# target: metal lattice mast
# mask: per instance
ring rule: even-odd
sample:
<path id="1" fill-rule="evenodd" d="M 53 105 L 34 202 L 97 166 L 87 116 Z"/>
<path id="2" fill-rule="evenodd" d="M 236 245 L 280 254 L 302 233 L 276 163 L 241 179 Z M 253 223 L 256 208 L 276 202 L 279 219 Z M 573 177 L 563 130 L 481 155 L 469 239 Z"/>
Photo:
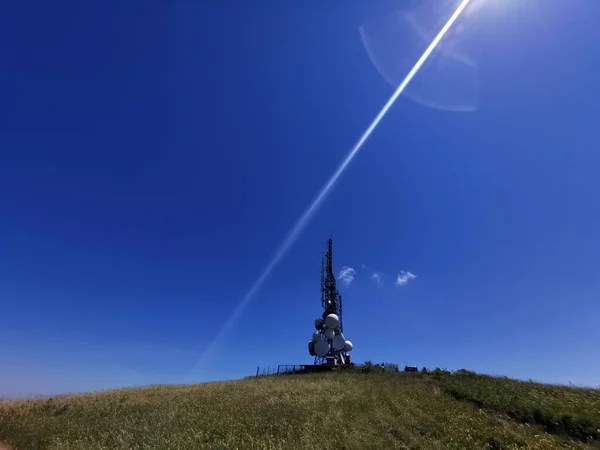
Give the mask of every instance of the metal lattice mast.
<path id="1" fill-rule="evenodd" d="M 343 334 L 342 307 L 342 298 L 337 289 L 336 280 L 333 273 L 332 250 L 332 239 L 330 238 L 327 244 L 327 252 L 322 254 L 321 267 L 321 305 L 323 309 L 322 317 L 323 321 L 331 314 L 336 314 L 339 320 L 336 330 L 336 334 Z M 342 364 L 346 362 L 347 356 L 345 350 L 335 350 L 332 345 L 326 356 L 315 356 L 314 364 L 322 364 L 326 362 L 328 358 L 333 358 L 336 364 Z M 324 330 L 321 330 L 321 338 L 324 339 Z"/>

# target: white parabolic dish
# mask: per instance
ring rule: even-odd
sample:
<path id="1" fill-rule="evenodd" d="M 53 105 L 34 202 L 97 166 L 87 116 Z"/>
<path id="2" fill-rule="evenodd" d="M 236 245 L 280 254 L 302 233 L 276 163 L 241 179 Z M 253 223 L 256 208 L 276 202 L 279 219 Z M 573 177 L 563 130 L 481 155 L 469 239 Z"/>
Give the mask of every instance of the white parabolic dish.
<path id="1" fill-rule="evenodd" d="M 318 356 L 322 357 L 326 356 L 329 351 L 330 347 L 328 341 L 324 340 L 319 340 L 319 341 L 315 343 L 315 352 Z"/>
<path id="2" fill-rule="evenodd" d="M 339 319 L 337 315 L 333 314 L 329 314 L 326 318 L 325 321 L 327 328 L 334 329 L 338 326 L 339 322 Z"/>
<path id="3" fill-rule="evenodd" d="M 344 349 L 346 352 L 350 352 L 353 348 L 353 345 L 351 341 L 347 340 L 346 342 L 345 340 L 345 345 Z"/>
<path id="4" fill-rule="evenodd" d="M 320 338 L 320 333 L 318 332 L 314 332 L 312 338 L 313 342 L 317 342 Z"/>
<path id="5" fill-rule="evenodd" d="M 325 337 L 329 340 L 330 340 L 334 339 L 335 335 L 335 333 L 333 329 L 327 329 L 325 332 Z"/>
<path id="6" fill-rule="evenodd" d="M 340 335 L 338 335 L 334 337 L 333 342 L 333 346 L 335 350 L 339 351 L 345 348 L 346 342 L 344 339 L 344 337 Z"/>

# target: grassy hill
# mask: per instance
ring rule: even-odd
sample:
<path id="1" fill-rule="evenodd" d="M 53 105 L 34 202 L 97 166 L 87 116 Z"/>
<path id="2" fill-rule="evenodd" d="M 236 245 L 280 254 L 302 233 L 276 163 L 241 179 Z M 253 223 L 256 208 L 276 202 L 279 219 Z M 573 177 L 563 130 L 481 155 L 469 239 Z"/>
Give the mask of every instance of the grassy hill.
<path id="1" fill-rule="evenodd" d="M 27 449 L 338 449 L 600 449 L 600 390 L 553 386 L 469 374 L 345 373 L 328 373 L 315 375 L 287 375 L 253 378 L 230 382 L 128 389 L 81 395 L 61 396 L 47 399 L 0 402 L 0 439 L 16 450 Z"/>

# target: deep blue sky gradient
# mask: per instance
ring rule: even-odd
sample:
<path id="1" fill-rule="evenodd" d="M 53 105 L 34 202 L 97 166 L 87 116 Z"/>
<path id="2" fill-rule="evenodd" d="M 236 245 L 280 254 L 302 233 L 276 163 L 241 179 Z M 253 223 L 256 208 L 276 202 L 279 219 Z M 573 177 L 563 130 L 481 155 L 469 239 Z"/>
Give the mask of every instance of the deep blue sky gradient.
<path id="1" fill-rule="evenodd" d="M 400 98 L 236 325 L 219 357 L 205 367 L 195 367 L 199 357 L 272 257 L 283 238 L 393 91 L 372 65 L 357 33 L 361 23 L 399 7 L 395 1 L 213 2 L 34 2 L 3 2 L 0 17 L 0 396 L 29 395 L 155 383 L 236 378 L 252 374 L 257 366 L 311 362 L 306 347 L 319 306 L 319 266 L 326 239 L 333 232 L 335 271 L 347 265 L 357 270 L 355 282 L 343 287 L 346 336 L 355 343 L 354 361 L 374 360 L 472 370 L 554 382 L 600 385 L 600 251 L 600 153 L 598 145 L 600 114 L 599 2 L 529 0 L 533 8 L 521 7 L 527 2 L 488 0 L 501 14 L 482 14 L 467 44 L 480 74 L 479 109 L 467 114 L 443 112 Z M 418 276 L 404 286 L 394 286 L 395 275 L 403 269 Z M 385 274 L 382 287 L 369 278 L 375 271 Z M 440 18 L 449 12 L 445 1 L 439 3 Z"/>

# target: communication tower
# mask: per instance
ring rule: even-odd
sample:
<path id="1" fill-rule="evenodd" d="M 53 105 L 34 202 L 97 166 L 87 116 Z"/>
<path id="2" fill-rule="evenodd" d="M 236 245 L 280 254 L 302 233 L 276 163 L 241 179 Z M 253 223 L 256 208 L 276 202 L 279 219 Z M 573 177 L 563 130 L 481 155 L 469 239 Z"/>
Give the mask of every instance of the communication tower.
<path id="1" fill-rule="evenodd" d="M 311 340 L 308 345 L 309 354 L 314 357 L 314 365 L 320 365 L 324 364 L 331 365 L 342 365 L 351 363 L 349 353 L 353 347 L 351 342 L 345 339 L 343 332 L 342 307 L 342 297 L 338 291 L 332 265 L 332 239 L 329 238 L 327 252 L 322 254 L 321 263 L 321 305 L 323 312 L 321 318 L 315 319 L 315 331 Z"/>

